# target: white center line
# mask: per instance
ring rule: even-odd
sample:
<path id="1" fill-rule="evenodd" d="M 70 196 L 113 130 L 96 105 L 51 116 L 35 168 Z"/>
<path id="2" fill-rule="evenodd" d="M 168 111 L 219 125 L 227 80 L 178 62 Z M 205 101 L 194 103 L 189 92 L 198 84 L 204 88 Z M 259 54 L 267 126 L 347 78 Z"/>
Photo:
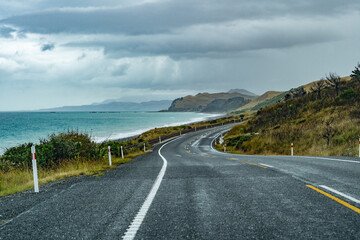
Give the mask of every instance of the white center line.
<path id="1" fill-rule="evenodd" d="M 259 164 L 270 168 L 275 168 L 273 166 L 262 163 L 259 163 Z"/>
<path id="2" fill-rule="evenodd" d="M 144 219 L 153 201 L 162 181 L 163 177 L 164 177 L 167 166 L 167 160 L 162 156 L 161 151 L 163 147 L 176 139 L 173 140 L 169 142 L 168 142 L 159 148 L 158 153 L 160 157 L 161 157 L 163 161 L 163 165 L 159 173 L 151 190 L 142 206 L 130 225 L 127 230 L 122 239 L 127 240 L 133 240 Z"/>
<path id="3" fill-rule="evenodd" d="M 360 200 L 354 198 L 338 191 L 329 187 L 328 187 L 324 185 L 320 185 L 320 187 L 321 187 L 332 192 L 348 199 L 359 204 L 360 204 Z"/>

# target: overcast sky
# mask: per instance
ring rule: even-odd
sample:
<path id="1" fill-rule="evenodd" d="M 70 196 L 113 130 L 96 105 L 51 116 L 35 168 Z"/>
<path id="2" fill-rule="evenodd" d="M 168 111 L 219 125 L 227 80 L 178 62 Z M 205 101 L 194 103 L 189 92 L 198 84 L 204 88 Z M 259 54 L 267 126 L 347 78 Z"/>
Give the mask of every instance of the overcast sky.
<path id="1" fill-rule="evenodd" d="M 251 0 L 209 0 L 205 1 L 193 0 L 145 0 L 141 1 L 131 0 L 61 0 L 0 0 L 0 111 L 37 109 L 68 105 L 81 105 L 112 99 L 138 102 L 152 100 L 170 99 L 199 92 L 212 92 L 227 91 L 232 88 L 243 88 L 258 94 L 271 90 L 286 90 L 319 79 L 329 72 L 335 72 L 342 76 L 349 75 L 360 58 L 360 0 L 275 0 L 269 1 Z"/>

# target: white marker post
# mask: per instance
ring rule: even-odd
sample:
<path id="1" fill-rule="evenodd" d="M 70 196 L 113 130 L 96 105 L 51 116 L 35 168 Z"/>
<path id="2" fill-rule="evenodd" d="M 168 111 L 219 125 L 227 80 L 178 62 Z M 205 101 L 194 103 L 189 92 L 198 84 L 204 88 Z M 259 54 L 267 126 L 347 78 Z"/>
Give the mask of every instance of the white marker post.
<path id="1" fill-rule="evenodd" d="M 109 160 L 109 166 L 112 166 L 111 157 L 111 148 L 112 147 L 108 146 L 108 150 Z"/>
<path id="2" fill-rule="evenodd" d="M 159 143 L 163 142 L 161 140 L 161 136 L 159 136 Z"/>
<path id="3" fill-rule="evenodd" d="M 197 131 L 197 128 L 195 126 L 195 131 Z"/>
<path id="4" fill-rule="evenodd" d="M 146 146 L 144 142 L 144 152 L 146 152 Z"/>
<path id="5" fill-rule="evenodd" d="M 291 156 L 293 156 L 293 143 L 291 143 Z"/>
<path id="6" fill-rule="evenodd" d="M 180 137 L 182 134 L 180 130 L 180 132 Z"/>
<path id="7" fill-rule="evenodd" d="M 122 159 L 124 159 L 123 148 L 123 146 L 121 146 L 121 155 Z"/>
<path id="8" fill-rule="evenodd" d="M 38 193 L 39 192 L 38 177 L 37 172 L 37 168 L 36 155 L 35 146 L 33 146 L 31 147 L 32 161 L 33 171 L 34 187 L 34 192 Z"/>
<path id="9" fill-rule="evenodd" d="M 224 144 L 224 152 L 226 152 L 226 144 Z"/>

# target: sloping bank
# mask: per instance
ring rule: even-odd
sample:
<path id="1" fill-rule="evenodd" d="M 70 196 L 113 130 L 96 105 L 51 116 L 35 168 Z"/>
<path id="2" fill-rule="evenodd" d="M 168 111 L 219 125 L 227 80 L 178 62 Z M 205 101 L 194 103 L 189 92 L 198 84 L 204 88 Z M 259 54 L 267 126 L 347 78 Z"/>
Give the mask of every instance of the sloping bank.
<path id="1" fill-rule="evenodd" d="M 27 143 L 8 149 L 0 158 L 0 197 L 33 188 L 33 183 L 31 151 L 31 146 L 36 146 L 39 182 L 41 184 L 68 177 L 82 175 L 93 175 L 98 176 L 102 174 L 101 172 L 107 169 L 116 167 L 116 165 L 128 162 L 133 158 L 148 151 L 144 152 L 144 146 L 147 151 L 157 144 L 167 140 L 191 132 L 235 122 L 242 120 L 237 116 L 232 117 L 225 117 L 197 123 L 171 127 L 156 128 L 143 133 L 141 135 L 125 141 L 121 140 L 111 141 L 99 144 L 95 143 L 87 133 L 80 133 L 76 131 L 69 131 L 65 133 L 54 134 L 50 135 L 48 139 L 41 140 L 39 144 Z M 111 146 L 112 160 L 112 167 L 109 166 L 108 157 L 108 146 Z M 124 159 L 121 155 L 121 147 L 123 147 Z"/>

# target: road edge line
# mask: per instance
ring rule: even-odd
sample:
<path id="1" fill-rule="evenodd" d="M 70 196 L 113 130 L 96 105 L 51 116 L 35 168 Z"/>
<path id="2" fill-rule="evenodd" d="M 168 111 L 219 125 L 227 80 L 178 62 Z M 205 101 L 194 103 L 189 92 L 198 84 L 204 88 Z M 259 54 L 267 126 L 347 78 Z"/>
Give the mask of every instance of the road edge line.
<path id="1" fill-rule="evenodd" d="M 334 193 L 350 200 L 356 203 L 360 204 L 360 200 L 357 199 L 348 195 L 338 191 L 325 185 L 320 185 L 320 187 L 325 189 Z"/>
<path id="2" fill-rule="evenodd" d="M 335 201 L 350 209 L 359 214 L 360 214 L 360 209 L 356 207 L 351 205 L 348 203 L 332 195 L 317 188 L 311 185 L 305 185 L 308 187 L 324 195 L 329 198 L 330 198 Z"/>
<path id="3" fill-rule="evenodd" d="M 162 158 L 163 162 L 162 168 L 161 169 L 152 187 L 143 204 L 133 220 L 128 228 L 122 238 L 124 240 L 133 240 L 144 219 L 153 201 L 160 186 L 166 171 L 167 165 L 167 160 L 163 157 L 161 153 L 161 149 L 168 144 L 178 139 L 179 138 L 176 138 L 166 143 L 159 148 L 158 153 L 161 158 Z"/>

